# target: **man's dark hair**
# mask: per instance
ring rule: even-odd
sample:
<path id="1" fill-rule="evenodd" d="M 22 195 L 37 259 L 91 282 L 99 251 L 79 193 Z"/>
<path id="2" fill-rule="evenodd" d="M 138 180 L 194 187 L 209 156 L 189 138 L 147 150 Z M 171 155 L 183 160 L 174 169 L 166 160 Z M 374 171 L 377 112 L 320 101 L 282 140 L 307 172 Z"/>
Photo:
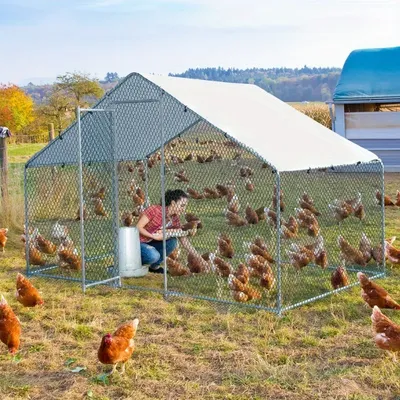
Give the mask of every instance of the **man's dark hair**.
<path id="1" fill-rule="evenodd" d="M 176 202 L 182 198 L 188 198 L 188 197 L 187 193 L 180 189 L 177 189 L 173 190 L 167 190 L 165 193 L 165 205 L 168 206 L 170 205 L 172 201 L 175 201 Z"/>

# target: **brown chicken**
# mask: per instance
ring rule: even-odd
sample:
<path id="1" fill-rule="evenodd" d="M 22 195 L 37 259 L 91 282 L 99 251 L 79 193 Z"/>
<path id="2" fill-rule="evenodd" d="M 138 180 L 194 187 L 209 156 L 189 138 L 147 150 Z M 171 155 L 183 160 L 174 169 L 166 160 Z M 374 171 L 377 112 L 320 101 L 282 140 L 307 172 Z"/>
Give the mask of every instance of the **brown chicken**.
<path id="1" fill-rule="evenodd" d="M 133 213 L 129 212 L 126 212 L 122 214 L 122 218 L 121 216 L 123 226 L 128 227 L 132 226 L 133 222 Z"/>
<path id="2" fill-rule="evenodd" d="M 79 271 L 81 270 L 81 258 L 80 258 L 76 249 L 72 249 L 71 247 L 67 247 L 63 245 L 60 245 L 58 252 L 59 263 L 60 267 L 68 268 L 69 269 Z"/>
<path id="3" fill-rule="evenodd" d="M 196 159 L 198 163 L 203 163 L 205 162 L 205 158 L 203 156 L 199 155 L 198 156 L 197 154 Z"/>
<path id="4" fill-rule="evenodd" d="M 319 235 L 320 229 L 319 224 L 317 220 L 314 221 L 314 222 L 310 224 L 307 228 L 307 234 L 312 237 L 316 237 Z"/>
<path id="5" fill-rule="evenodd" d="M 247 261 L 249 271 L 251 276 L 260 278 L 263 274 L 268 273 L 270 269 L 270 265 L 269 264 L 264 258 L 258 255 L 247 255 L 246 258 L 246 263 Z"/>
<path id="6" fill-rule="evenodd" d="M 264 208 L 264 212 L 268 223 L 276 228 L 277 228 L 277 213 L 272 210 L 268 208 Z M 280 222 L 282 223 L 282 218 Z"/>
<path id="7" fill-rule="evenodd" d="M 250 181 L 252 180 L 248 179 L 246 181 L 245 189 L 250 192 L 253 192 L 255 188 L 255 185 Z"/>
<path id="8" fill-rule="evenodd" d="M 229 204 L 230 201 L 231 202 L 235 195 L 235 190 L 233 186 L 229 186 L 231 187 L 228 187 L 228 191 L 226 197 L 226 198 Z"/>
<path id="9" fill-rule="evenodd" d="M 385 253 L 387 258 L 389 262 L 395 265 L 400 265 L 400 249 L 399 249 L 395 247 L 387 241 L 385 241 Z"/>
<path id="10" fill-rule="evenodd" d="M 200 229 L 199 225 L 201 222 L 200 218 L 194 214 L 192 213 L 186 213 L 185 215 L 185 219 L 187 222 L 191 222 L 193 221 L 198 223 L 198 228 Z"/>
<path id="11" fill-rule="evenodd" d="M 56 252 L 57 248 L 57 246 L 53 243 L 50 241 L 46 239 L 41 235 L 39 234 L 36 239 L 37 248 L 43 253 L 47 254 L 52 255 Z"/>
<path id="12" fill-rule="evenodd" d="M 320 266 L 322 269 L 326 269 L 328 266 L 328 258 L 326 250 L 323 249 L 315 254 L 315 261 L 316 265 Z"/>
<path id="13" fill-rule="evenodd" d="M 224 185 L 220 184 L 216 184 L 216 188 L 221 195 L 223 196 L 227 196 L 228 192 L 228 187 Z"/>
<path id="14" fill-rule="evenodd" d="M 247 300 L 249 301 L 253 299 L 259 299 L 263 296 L 260 292 L 249 285 L 245 285 L 232 274 L 230 274 L 228 278 L 228 284 L 231 290 L 238 292 L 241 292 L 247 295 Z"/>
<path id="15" fill-rule="evenodd" d="M 168 256 L 166 260 L 167 265 L 170 276 L 187 276 L 191 274 L 189 270 L 179 262 L 175 259 L 174 259 L 169 256 Z"/>
<path id="16" fill-rule="evenodd" d="M 95 207 L 94 211 L 96 215 L 101 216 L 107 216 L 107 214 L 105 210 L 104 205 L 101 199 L 100 198 L 96 198 L 95 200 L 94 198 L 94 207 Z"/>
<path id="17" fill-rule="evenodd" d="M 19 303 L 26 307 L 34 307 L 38 305 L 43 305 L 44 302 L 38 291 L 27 278 L 25 278 L 22 274 L 18 273 L 16 283 L 16 298 Z"/>
<path id="18" fill-rule="evenodd" d="M 258 215 L 257 214 L 253 208 L 248 204 L 247 205 L 245 211 L 245 217 L 248 223 L 252 225 L 256 225 L 259 221 Z"/>
<path id="19" fill-rule="evenodd" d="M 310 205 L 314 206 L 314 201 L 312 197 L 305 192 L 304 192 L 301 198 L 303 201 Z"/>
<path id="20" fill-rule="evenodd" d="M 267 272 L 263 273 L 260 280 L 260 286 L 268 290 L 269 290 L 274 286 L 275 282 L 275 280 L 273 272 L 270 266 L 267 266 L 270 268 L 267 268 Z"/>
<path id="21" fill-rule="evenodd" d="M 204 195 L 197 191 L 191 188 L 189 188 L 188 187 L 187 192 L 190 198 L 198 200 L 203 199 L 204 199 Z"/>
<path id="22" fill-rule="evenodd" d="M 180 247 L 178 246 L 167 256 L 171 259 L 174 260 L 178 260 L 180 255 Z"/>
<path id="23" fill-rule="evenodd" d="M 246 166 L 244 166 L 240 168 L 239 173 L 241 177 L 247 178 L 253 175 L 254 172 L 253 171 L 250 167 Z"/>
<path id="24" fill-rule="evenodd" d="M 342 202 L 336 199 L 335 199 L 333 203 L 328 205 L 332 212 L 334 217 L 339 223 L 350 216 L 353 212 L 353 210 L 352 206 L 345 202 Z"/>
<path id="25" fill-rule="evenodd" d="M 296 237 L 297 235 L 287 228 L 286 226 L 282 225 L 281 228 L 281 236 L 285 239 L 291 239 Z"/>
<path id="26" fill-rule="evenodd" d="M 304 248 L 293 250 L 295 249 L 287 250 L 286 249 L 287 256 L 288 254 L 290 264 L 298 271 L 305 267 L 312 262 L 315 258 L 314 254 L 303 247 Z"/>
<path id="27" fill-rule="evenodd" d="M 3 296 L 1 296 L 0 301 L 0 339 L 8 348 L 9 353 L 14 354 L 18 351 L 20 343 L 21 327 L 20 321 L 11 308 Z"/>
<path id="28" fill-rule="evenodd" d="M 354 216 L 360 220 L 361 221 L 365 219 L 366 215 L 365 209 L 363 204 L 359 204 L 354 210 Z"/>
<path id="29" fill-rule="evenodd" d="M 318 222 L 315 216 L 310 210 L 306 209 L 299 208 L 295 208 L 296 216 L 297 219 L 300 227 L 307 228 L 312 224 L 316 223 Z"/>
<path id="30" fill-rule="evenodd" d="M 184 159 L 184 161 L 189 161 L 193 160 L 193 153 L 189 153 Z"/>
<path id="31" fill-rule="evenodd" d="M 295 217 L 291 216 L 290 216 L 287 222 L 283 220 L 282 219 L 282 224 L 290 231 L 295 235 L 299 234 L 298 233 L 298 223 Z"/>
<path id="32" fill-rule="evenodd" d="M 188 231 L 197 230 L 198 222 L 196 221 L 189 221 L 191 222 L 187 222 L 181 226 L 182 231 Z"/>
<path id="33" fill-rule="evenodd" d="M 343 257 L 346 263 L 352 264 L 356 264 L 365 267 L 367 263 L 366 262 L 363 253 L 358 249 L 351 246 L 343 237 L 344 236 L 339 235 L 338 238 L 338 244 L 340 248 Z"/>
<path id="34" fill-rule="evenodd" d="M 385 195 L 384 198 L 384 206 L 394 206 L 395 204 L 390 198 L 389 196 Z M 382 195 L 380 191 L 378 190 L 376 190 L 376 198 L 378 202 L 378 205 L 382 205 Z"/>
<path id="35" fill-rule="evenodd" d="M 227 277 L 231 274 L 233 270 L 232 265 L 221 258 L 212 253 L 211 255 L 210 253 L 210 261 L 212 266 L 212 270 L 213 270 L 223 277 Z"/>
<path id="36" fill-rule="evenodd" d="M 177 182 L 181 182 L 188 183 L 190 181 L 188 177 L 187 177 L 185 172 L 177 172 L 176 174 L 175 172 L 174 178 Z"/>
<path id="37" fill-rule="evenodd" d="M 232 295 L 235 301 L 240 302 L 244 302 L 248 301 L 248 297 L 245 293 L 238 291 L 232 290 Z"/>
<path id="38" fill-rule="evenodd" d="M 236 278 L 244 284 L 246 285 L 249 281 L 250 277 L 250 272 L 246 265 L 244 263 L 240 263 L 237 268 L 237 269 L 233 274 Z"/>
<path id="39" fill-rule="evenodd" d="M 225 213 L 225 214 L 228 224 L 229 225 L 238 226 L 236 227 L 244 226 L 248 225 L 248 222 L 242 217 L 237 214 L 233 213 L 228 210 Z"/>
<path id="40" fill-rule="evenodd" d="M 238 196 L 235 194 L 232 198 L 230 202 L 228 203 L 227 210 L 231 212 L 236 214 L 239 212 L 240 206 L 239 199 L 238 201 Z"/>
<path id="41" fill-rule="evenodd" d="M 371 253 L 372 257 L 375 261 L 378 264 L 382 264 L 384 260 L 385 257 L 385 259 L 387 258 L 385 253 L 381 244 L 378 245 L 373 247 L 372 248 Z"/>
<path id="42" fill-rule="evenodd" d="M 189 270 L 193 273 L 200 273 L 209 271 L 209 265 L 201 256 L 196 253 L 192 252 L 189 251 L 188 255 L 187 256 L 187 262 Z"/>
<path id="43" fill-rule="evenodd" d="M 1 248 L 2 252 L 5 252 L 5 248 L 7 240 L 8 240 L 7 236 L 8 232 L 8 228 L 0 228 L 0 250 Z"/>
<path id="44" fill-rule="evenodd" d="M 362 272 L 358 272 L 357 275 L 359 281 L 362 289 L 361 291 L 361 295 L 363 299 L 371 308 L 377 306 L 380 308 L 384 308 L 400 310 L 400 304 L 393 300 L 386 290 L 380 286 L 376 283 L 372 281 Z"/>
<path id="45" fill-rule="evenodd" d="M 253 242 L 254 243 L 249 243 L 245 242 L 244 244 L 250 251 L 253 255 L 258 255 L 262 257 L 270 263 L 275 263 L 274 259 L 268 250 L 268 249 L 265 243 L 261 238 L 257 237 L 256 237 Z"/>
<path id="46" fill-rule="evenodd" d="M 370 239 L 368 238 L 364 232 L 363 232 L 361 236 L 361 239 L 359 245 L 359 249 L 360 251 L 363 255 L 366 263 L 370 262 L 370 261 L 372 258 L 372 247 Z"/>
<path id="47" fill-rule="evenodd" d="M 137 318 L 132 321 L 120 326 L 112 335 L 109 333 L 103 336 L 98 352 L 98 358 L 100 362 L 104 364 L 113 365 L 113 368 L 110 374 L 115 373 L 118 363 L 122 363 L 122 368 L 121 373 L 125 373 L 125 364 L 131 357 L 135 348 L 134 339 L 139 322 Z"/>
<path id="48" fill-rule="evenodd" d="M 347 273 L 347 272 L 344 266 L 339 266 L 332 272 L 331 279 L 331 283 L 333 288 L 336 289 L 349 285 L 349 279 Z"/>
<path id="49" fill-rule="evenodd" d="M 315 206 L 304 201 L 303 199 L 299 198 L 298 200 L 301 208 L 304 209 L 311 211 L 315 216 L 320 216 L 321 214 L 315 207 Z"/>
<path id="50" fill-rule="evenodd" d="M 390 351 L 394 353 L 394 358 L 397 362 L 396 353 L 400 351 L 400 326 L 391 321 L 389 318 L 382 313 L 378 306 L 374 306 L 371 317 L 372 325 L 375 336 L 374 338 L 376 345 L 380 348 L 384 350 Z"/>
<path id="51" fill-rule="evenodd" d="M 232 240 L 226 235 L 220 235 L 217 240 L 218 251 L 221 256 L 232 259 L 235 253 L 232 243 Z"/>
<path id="52" fill-rule="evenodd" d="M 29 262 L 31 265 L 35 265 L 42 266 L 46 263 L 41 254 L 39 250 L 37 249 L 36 248 L 33 243 L 30 243 L 29 246 Z"/>
<path id="53" fill-rule="evenodd" d="M 91 195 L 92 198 L 98 198 L 102 200 L 104 200 L 106 192 L 106 188 L 104 187 L 101 188 L 96 192 Z"/>

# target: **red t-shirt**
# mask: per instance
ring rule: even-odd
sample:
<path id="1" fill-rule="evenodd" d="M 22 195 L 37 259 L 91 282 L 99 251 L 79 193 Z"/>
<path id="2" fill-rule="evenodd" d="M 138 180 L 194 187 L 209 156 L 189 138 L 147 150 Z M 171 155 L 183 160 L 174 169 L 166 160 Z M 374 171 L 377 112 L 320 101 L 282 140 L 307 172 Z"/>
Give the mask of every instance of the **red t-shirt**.
<path id="1" fill-rule="evenodd" d="M 152 205 L 143 211 L 141 215 L 145 215 L 150 220 L 144 227 L 148 232 L 152 234 L 157 231 L 162 229 L 162 205 Z M 167 216 L 168 211 L 168 207 L 166 207 L 166 229 L 171 228 L 177 229 L 181 227 L 180 220 L 177 215 L 170 217 Z M 140 242 L 148 242 L 153 240 L 140 234 Z"/>

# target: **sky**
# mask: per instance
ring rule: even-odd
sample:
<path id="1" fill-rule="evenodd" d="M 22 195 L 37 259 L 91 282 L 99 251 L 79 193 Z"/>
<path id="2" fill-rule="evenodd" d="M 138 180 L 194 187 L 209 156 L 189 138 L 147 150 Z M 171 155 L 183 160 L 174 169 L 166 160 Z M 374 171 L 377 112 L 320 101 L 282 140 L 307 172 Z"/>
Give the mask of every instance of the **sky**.
<path id="1" fill-rule="evenodd" d="M 182 72 L 189 68 L 220 66 L 226 68 L 328 66 L 342 67 L 347 56 L 353 49 L 398 46 L 400 34 L 400 0 L 0 0 L 0 45 L 2 57 L 0 64 L 0 83 L 11 83 L 22 85 L 32 82 L 36 84 L 54 81 L 58 75 L 75 71 L 89 73 L 94 77 L 103 79 L 107 72 L 117 72 L 121 77 L 133 72 L 164 74 Z"/>

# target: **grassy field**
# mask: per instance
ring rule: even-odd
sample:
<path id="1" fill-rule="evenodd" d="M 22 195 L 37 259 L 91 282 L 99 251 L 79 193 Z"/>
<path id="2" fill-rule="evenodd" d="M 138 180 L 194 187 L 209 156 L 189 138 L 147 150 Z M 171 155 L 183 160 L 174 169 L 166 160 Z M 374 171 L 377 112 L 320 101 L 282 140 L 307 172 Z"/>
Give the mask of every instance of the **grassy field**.
<path id="1" fill-rule="evenodd" d="M 23 327 L 21 350 L 14 359 L 7 354 L 4 346 L 0 347 L 0 399 L 6 399 L 213 399 L 351 399 L 356 400 L 395 399 L 400 397 L 399 366 L 385 353 L 376 348 L 372 339 L 370 318 L 371 311 L 363 304 L 357 287 L 286 313 L 282 318 L 263 311 L 244 311 L 181 298 L 165 300 L 158 294 L 133 290 L 115 290 L 105 287 L 92 288 L 84 296 L 77 285 L 69 285 L 64 282 L 36 279 L 35 284 L 43 293 L 45 307 L 37 309 L 24 309 L 14 298 L 16 272 L 24 272 L 24 262 L 18 229 L 12 229 L 5 254 L 0 253 L 0 293 L 4 294 L 19 317 Z M 113 330 L 121 323 L 134 317 L 140 318 L 136 342 L 137 349 L 128 365 L 126 375 L 104 376 L 106 368 L 97 361 L 97 351 L 102 335 Z M 386 236 L 400 235 L 400 208 L 386 209 Z M 220 223 L 216 216 L 223 204 L 218 200 L 214 203 L 197 203 L 192 211 L 211 214 L 204 224 Z M 399 270 L 389 269 L 389 278 L 381 281 L 396 300 L 400 299 Z M 387 193 L 393 196 L 400 187 L 400 174 L 386 174 Z M 70 220 L 75 215 L 76 205 L 72 201 L 67 210 Z M 211 240 L 199 235 L 198 246 L 214 241 L 214 234 Z M 400 317 L 397 313 L 388 311 L 387 315 L 400 324 Z M 249 234 L 242 230 L 235 239 L 240 240 Z M 150 277 L 154 285 L 159 284 L 159 277 Z M 221 169 L 221 175 L 228 179 L 228 170 Z"/>

